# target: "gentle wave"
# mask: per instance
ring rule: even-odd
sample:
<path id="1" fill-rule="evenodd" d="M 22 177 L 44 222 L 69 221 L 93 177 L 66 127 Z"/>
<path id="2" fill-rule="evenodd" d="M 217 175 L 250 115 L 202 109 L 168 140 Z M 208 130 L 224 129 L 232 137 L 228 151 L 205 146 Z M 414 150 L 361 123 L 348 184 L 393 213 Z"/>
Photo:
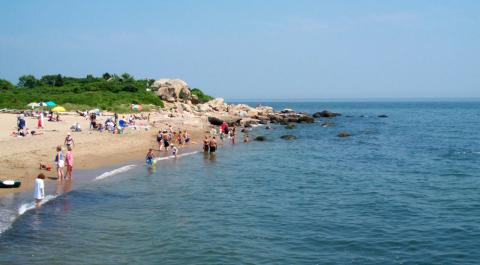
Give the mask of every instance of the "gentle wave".
<path id="1" fill-rule="evenodd" d="M 0 234 L 9 229 L 16 218 L 33 209 L 36 207 L 35 201 L 25 203 L 21 204 L 16 213 L 14 209 L 0 209 Z M 139 165 L 127 165 L 122 167 L 103 173 L 95 178 L 94 181 L 103 179 L 126 172 L 132 169 L 137 167 Z M 57 195 L 47 195 L 42 201 L 39 205 L 42 205 L 58 197 Z M 176 155 L 178 157 L 182 157 L 192 155 L 199 153 L 199 151 L 195 151 Z M 162 157 L 154 159 L 157 161 L 164 160 L 172 159 L 176 158 L 172 155 L 170 156 Z"/>
<path id="2" fill-rule="evenodd" d="M 96 177 L 94 180 L 99 180 L 116 175 L 121 173 L 126 172 L 136 167 L 136 165 L 128 165 L 126 166 L 125 166 L 115 169 L 111 171 L 106 172 Z"/>
<path id="3" fill-rule="evenodd" d="M 19 216 L 24 214 L 26 212 L 35 208 L 36 206 L 35 201 L 32 202 L 26 203 L 25 203 L 20 206 L 18 210 L 18 214 Z M 46 195 L 44 199 L 41 201 L 40 205 L 42 205 L 56 198 L 58 196 L 56 195 Z"/>
<path id="4" fill-rule="evenodd" d="M 199 151 L 193 151 L 195 152 L 182 153 L 177 155 L 177 159 L 179 157 L 182 157 L 192 155 L 199 153 Z M 155 161 L 159 161 L 164 160 L 173 159 L 176 157 L 172 155 L 170 156 L 155 158 Z"/>

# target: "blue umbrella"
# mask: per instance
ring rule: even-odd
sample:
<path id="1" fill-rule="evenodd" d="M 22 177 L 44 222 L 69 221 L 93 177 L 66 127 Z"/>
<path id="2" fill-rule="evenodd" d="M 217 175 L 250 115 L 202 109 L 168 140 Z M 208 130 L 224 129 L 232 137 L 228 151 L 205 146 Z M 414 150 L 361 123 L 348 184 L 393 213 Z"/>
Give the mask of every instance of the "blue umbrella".
<path id="1" fill-rule="evenodd" d="M 52 101 L 48 101 L 47 103 L 46 101 L 46 105 L 50 107 L 52 107 L 56 106 L 56 103 Z"/>

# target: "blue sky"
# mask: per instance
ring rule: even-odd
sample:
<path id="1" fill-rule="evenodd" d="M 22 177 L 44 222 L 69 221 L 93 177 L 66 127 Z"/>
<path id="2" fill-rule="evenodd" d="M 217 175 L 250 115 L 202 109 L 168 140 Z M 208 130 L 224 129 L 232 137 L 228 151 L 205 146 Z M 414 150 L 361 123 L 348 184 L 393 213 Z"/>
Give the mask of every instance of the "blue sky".
<path id="1" fill-rule="evenodd" d="M 401 0 L 355 1 L 251 1 L 247 0 L 237 1 L 70 1 L 14 1 L 0 0 L 2 12 L 0 19 L 0 77 L 16 83 L 19 76 L 25 74 L 41 75 L 59 73 L 72 76 L 99 75 L 105 72 L 116 73 L 128 72 L 139 78 L 182 78 L 193 87 L 199 87 L 211 94 L 232 99 L 363 98 L 480 97 L 480 1 L 415 1 Z"/>

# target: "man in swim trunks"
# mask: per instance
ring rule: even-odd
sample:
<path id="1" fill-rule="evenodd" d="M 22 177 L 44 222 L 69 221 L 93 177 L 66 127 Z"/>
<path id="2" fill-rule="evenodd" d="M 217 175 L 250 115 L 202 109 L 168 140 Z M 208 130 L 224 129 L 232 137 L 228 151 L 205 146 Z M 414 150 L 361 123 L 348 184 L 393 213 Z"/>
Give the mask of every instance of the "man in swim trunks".
<path id="1" fill-rule="evenodd" d="M 217 148 L 217 144 L 216 141 L 215 136 L 213 136 L 209 143 L 210 151 L 211 154 L 215 152 Z"/>

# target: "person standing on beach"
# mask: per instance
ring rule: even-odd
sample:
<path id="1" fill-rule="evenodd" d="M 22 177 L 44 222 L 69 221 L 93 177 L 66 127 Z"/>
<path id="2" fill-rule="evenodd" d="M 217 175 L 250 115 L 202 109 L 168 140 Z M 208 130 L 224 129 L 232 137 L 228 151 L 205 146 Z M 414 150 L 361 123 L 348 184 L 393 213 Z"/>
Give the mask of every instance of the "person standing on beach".
<path id="1" fill-rule="evenodd" d="M 64 143 L 68 149 L 68 147 L 69 147 L 73 148 L 74 146 L 74 141 L 73 136 L 72 138 L 70 131 L 68 134 L 67 132 L 67 137 L 65 139 Z"/>
<path id="2" fill-rule="evenodd" d="M 163 136 L 164 145 L 165 149 L 165 151 L 168 151 L 169 149 L 171 137 L 169 134 L 165 133 Z"/>
<path id="3" fill-rule="evenodd" d="M 177 147 L 176 146 L 172 144 L 172 153 L 175 159 L 177 158 L 178 151 L 179 151 Z"/>
<path id="4" fill-rule="evenodd" d="M 163 148 L 163 135 L 162 131 L 158 131 L 158 133 L 156 137 L 157 145 L 158 143 L 159 150 L 162 150 Z"/>
<path id="5" fill-rule="evenodd" d="M 38 119 L 38 123 L 37 125 L 38 129 L 43 129 L 44 127 L 44 115 L 42 109 L 39 113 Z"/>
<path id="6" fill-rule="evenodd" d="M 54 160 L 56 164 L 57 172 L 57 181 L 61 181 L 63 179 L 64 175 L 63 169 L 64 165 L 64 159 L 62 150 L 61 146 L 57 146 L 57 149 L 56 147 L 57 152 Z"/>
<path id="7" fill-rule="evenodd" d="M 67 146 L 67 150 L 65 162 L 67 169 L 65 176 L 66 179 L 72 179 L 73 163 L 74 159 L 72 150 L 72 146 Z"/>
<path id="8" fill-rule="evenodd" d="M 35 181 L 34 192 L 34 196 L 36 208 L 39 208 L 41 204 L 41 201 L 45 198 L 44 183 L 45 175 L 42 173 L 38 175 Z"/>
<path id="9" fill-rule="evenodd" d="M 214 135 L 210 141 L 209 145 L 210 153 L 211 154 L 215 153 L 216 149 L 217 149 L 217 145 L 216 140 Z"/>
<path id="10" fill-rule="evenodd" d="M 205 136 L 203 142 L 203 149 L 206 154 L 209 150 L 209 141 L 208 136 Z"/>

